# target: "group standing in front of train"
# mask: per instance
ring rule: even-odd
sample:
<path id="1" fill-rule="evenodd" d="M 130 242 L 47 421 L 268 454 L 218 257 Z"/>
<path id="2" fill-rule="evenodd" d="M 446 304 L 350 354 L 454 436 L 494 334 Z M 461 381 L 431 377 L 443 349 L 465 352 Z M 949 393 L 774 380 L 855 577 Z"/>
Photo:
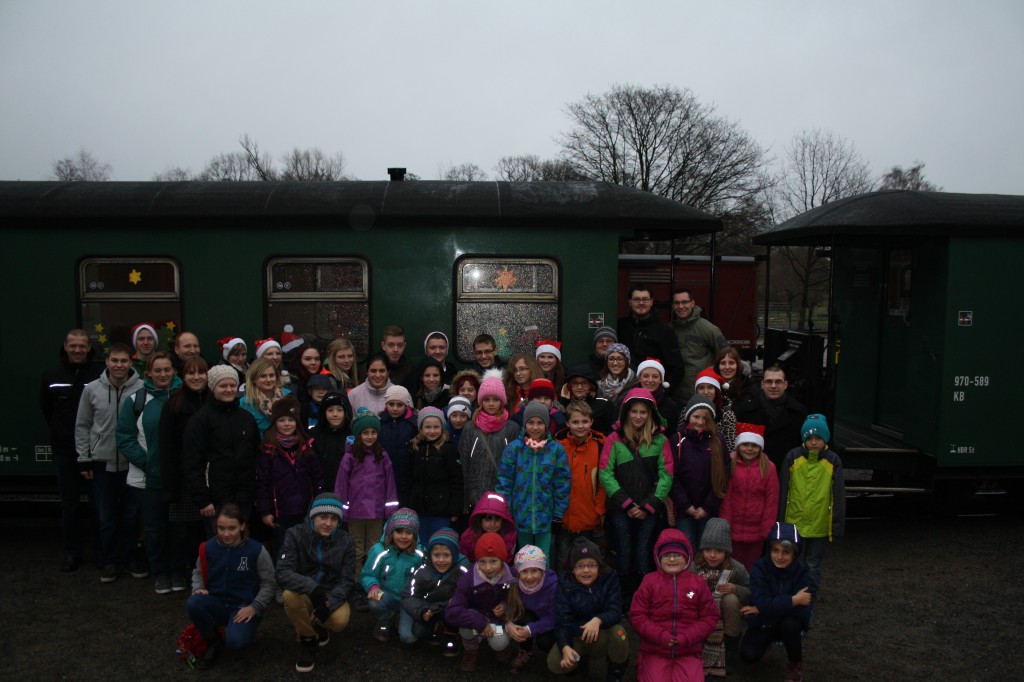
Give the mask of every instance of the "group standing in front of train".
<path id="1" fill-rule="evenodd" d="M 424 360 L 416 367 L 405 358 L 405 332 L 395 325 L 385 328 L 380 351 L 360 366 L 348 339 L 335 339 L 323 352 L 290 332 L 256 342 L 251 365 L 246 341 L 230 335 L 220 340 L 218 364 L 205 362 L 196 335 L 182 331 L 169 354 L 148 343 L 153 325 L 138 324 L 129 345 L 112 344 L 102 367 L 92 363 L 88 335 L 75 329 L 65 339 L 59 368 L 44 374 L 41 403 L 51 431 L 64 512 L 62 571 L 79 568 L 83 542 L 75 516 L 80 486 L 90 481 L 98 519 L 97 552 L 101 582 L 115 582 L 123 571 L 153 578 L 157 594 L 192 590 L 187 610 L 207 646 L 197 665 L 212 667 L 224 648 L 245 648 L 276 593 L 294 627 L 301 646 L 296 670 L 313 670 L 318 648 L 348 625 L 351 609 L 372 612 L 377 640 L 432 641 L 473 671 L 484 643 L 517 673 L 539 652 L 555 674 L 585 668 L 590 657 L 606 657 L 609 679 L 622 679 L 630 656 L 623 619 L 642 637 L 637 659 L 639 679 L 700 680 L 760 659 L 772 640 L 785 642 L 788 680 L 802 677 L 801 633 L 807 630 L 828 542 L 843 533 L 843 465 L 827 445 L 830 433 L 822 415 L 807 415 L 786 393 L 785 373 L 772 366 L 757 387 L 734 348 L 718 348 L 711 366 L 695 368 L 684 362 L 718 344 L 685 290 L 677 292 L 680 338 L 653 315 L 650 291 L 635 286 L 629 293 L 631 316 L 596 331 L 589 358 L 565 367 L 561 343 L 543 339 L 533 354 L 498 358 L 494 339 L 483 333 L 473 342 L 475 365 L 460 372 L 448 358 L 448 337 L 438 330 L 424 339 Z M 695 377 L 686 391 L 670 390 L 685 374 Z M 273 560 L 255 534 L 274 547 Z"/>

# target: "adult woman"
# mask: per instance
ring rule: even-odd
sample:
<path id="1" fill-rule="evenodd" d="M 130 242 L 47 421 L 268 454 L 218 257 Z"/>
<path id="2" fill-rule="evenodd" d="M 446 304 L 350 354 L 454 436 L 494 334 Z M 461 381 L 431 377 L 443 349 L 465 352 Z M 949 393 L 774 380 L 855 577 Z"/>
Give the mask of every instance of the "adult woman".
<path id="1" fill-rule="evenodd" d="M 535 359 L 527 354 L 516 354 L 511 357 L 505 368 L 503 378 L 506 391 L 508 413 L 512 415 L 519 411 L 528 401 L 527 395 L 530 384 L 536 379 L 542 376 L 541 370 Z"/>
<path id="2" fill-rule="evenodd" d="M 239 337 L 228 336 L 218 340 L 217 343 L 221 350 L 222 358 L 222 363 L 234 368 L 237 374 L 237 385 L 244 385 L 246 374 L 249 368 L 247 346 L 244 340 Z"/>
<path id="3" fill-rule="evenodd" d="M 659 360 L 653 358 L 649 358 L 639 364 L 637 368 L 637 385 L 650 391 L 655 398 L 659 412 L 663 420 L 662 426 L 669 432 L 673 430 L 678 422 L 683 407 L 668 395 L 668 385 L 665 381 L 665 368 Z"/>
<path id="4" fill-rule="evenodd" d="M 182 565 L 171 564 L 170 569 L 172 591 L 187 590 L 186 567 L 194 564 L 196 548 L 203 537 L 200 514 L 191 498 L 185 479 L 183 444 L 185 429 L 189 419 L 210 399 L 210 391 L 207 385 L 209 366 L 201 356 L 185 359 L 182 366 L 182 386 L 168 398 L 162 412 L 159 426 L 161 478 L 164 498 L 168 503 L 168 542 L 172 556 L 182 556 L 185 560 Z"/>
<path id="5" fill-rule="evenodd" d="M 323 368 L 319 349 L 313 344 L 304 344 L 296 354 L 291 365 L 290 372 L 295 379 L 296 388 L 295 395 L 302 403 L 310 400 L 307 388 L 310 377 L 320 374 Z"/>
<path id="6" fill-rule="evenodd" d="M 246 374 L 245 395 L 241 402 L 242 407 L 253 416 L 257 424 L 260 440 L 270 424 L 270 417 L 274 404 L 286 395 L 291 395 L 291 390 L 282 387 L 281 378 L 277 370 L 269 359 L 264 357 L 254 361 Z"/>
<path id="7" fill-rule="evenodd" d="M 334 339 L 328 346 L 324 366 L 324 370 L 331 375 L 334 388 L 340 391 L 349 391 L 360 384 L 359 369 L 356 361 L 355 348 L 351 341 L 343 337 Z"/>
<path id="8" fill-rule="evenodd" d="M 415 373 L 416 379 L 413 394 L 414 403 L 416 411 L 429 406 L 436 407 L 442 410 L 446 409 L 451 395 L 449 388 L 443 381 L 443 368 L 440 362 L 432 358 L 427 358 L 420 363 Z"/>
<path id="9" fill-rule="evenodd" d="M 477 404 L 477 395 L 482 378 L 480 374 L 473 370 L 468 369 L 459 371 L 454 377 L 451 383 L 450 393 L 453 395 L 459 395 L 465 397 L 474 408 Z"/>
<path id="10" fill-rule="evenodd" d="M 535 354 L 536 360 L 542 372 L 542 376 L 550 380 L 555 388 L 556 395 L 560 394 L 565 381 L 565 369 L 561 361 L 561 345 L 560 341 L 542 340 L 537 343 Z"/>
<path id="11" fill-rule="evenodd" d="M 598 383 L 600 395 L 611 402 L 617 403 L 635 381 L 636 375 L 630 367 L 631 359 L 629 350 L 624 344 L 616 343 L 608 347 L 605 357 L 605 365 L 599 374 Z"/>
<path id="12" fill-rule="evenodd" d="M 289 393 L 295 392 L 295 380 L 287 370 L 283 367 L 284 357 L 282 348 L 279 342 L 272 337 L 256 341 L 256 350 L 255 355 L 257 360 L 262 359 L 266 359 L 271 363 L 278 375 L 278 385 Z"/>
<path id="13" fill-rule="evenodd" d="M 183 552 L 171 557 L 167 541 L 168 508 L 162 490 L 159 444 L 159 428 L 163 406 L 171 392 L 182 384 L 176 376 L 169 354 L 155 351 L 150 357 L 147 364 L 144 386 L 139 392 L 125 400 L 121 407 L 117 428 L 117 448 L 129 461 L 128 484 L 136 498 L 143 515 L 144 545 L 151 571 L 154 575 L 154 589 L 159 595 L 172 592 L 171 566 L 181 567 L 184 563 Z"/>
<path id="14" fill-rule="evenodd" d="M 723 394 L 730 399 L 731 403 L 737 403 L 755 384 L 749 384 L 749 369 L 742 359 L 737 349 L 731 346 L 727 346 L 719 351 L 716 355 L 712 366 L 723 379 L 722 390 Z"/>
<path id="15" fill-rule="evenodd" d="M 348 397 L 354 414 L 358 411 L 360 407 L 365 407 L 376 415 L 385 410 L 386 402 L 386 392 L 392 385 L 388 375 L 388 363 L 385 355 L 377 353 L 368 360 L 366 381 L 358 385 L 349 392 Z"/>

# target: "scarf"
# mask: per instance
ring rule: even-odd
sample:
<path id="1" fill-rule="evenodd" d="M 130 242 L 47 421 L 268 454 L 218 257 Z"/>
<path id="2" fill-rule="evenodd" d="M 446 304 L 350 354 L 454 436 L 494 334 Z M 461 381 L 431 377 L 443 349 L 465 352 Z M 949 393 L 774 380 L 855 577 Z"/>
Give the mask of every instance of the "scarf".
<path id="1" fill-rule="evenodd" d="M 257 399 L 257 405 L 260 411 L 268 417 L 272 417 L 272 410 L 274 403 L 283 398 L 283 392 L 281 388 L 275 388 L 271 397 L 266 397 L 265 394 L 260 393 Z"/>
<path id="2" fill-rule="evenodd" d="M 531 595 L 537 593 L 543 587 L 546 576 L 546 572 L 544 572 L 540 581 L 532 588 L 527 587 L 520 579 L 519 582 L 519 587 L 520 591 L 524 594 Z"/>
<path id="3" fill-rule="evenodd" d="M 505 426 L 508 420 L 508 412 L 503 408 L 499 416 L 495 416 L 489 415 L 480 407 L 474 415 L 474 424 L 483 432 L 489 434 L 495 433 Z"/>
<path id="4" fill-rule="evenodd" d="M 539 440 L 535 440 L 529 437 L 524 435 L 524 442 L 531 450 L 538 451 L 542 450 L 546 446 L 548 439 Z"/>
<path id="5" fill-rule="evenodd" d="M 499 571 L 497 575 L 493 578 L 488 578 L 482 571 L 479 566 L 479 564 L 475 564 L 475 568 L 477 573 L 480 577 L 484 581 L 491 585 L 497 585 L 502 580 L 504 571 Z"/>
<path id="6" fill-rule="evenodd" d="M 297 435 L 285 436 L 279 434 L 275 434 L 275 438 L 282 449 L 289 452 L 296 450 L 299 440 Z"/>
<path id="7" fill-rule="evenodd" d="M 760 403 L 769 419 L 772 420 L 778 417 L 783 411 L 787 403 L 787 394 L 784 393 L 780 398 L 774 400 L 770 399 L 762 392 L 760 395 Z"/>
<path id="8" fill-rule="evenodd" d="M 621 393 L 630 385 L 635 381 L 635 374 L 633 370 L 629 369 L 623 378 L 616 378 L 610 374 L 604 378 L 598 380 L 598 384 L 601 396 L 612 402 L 616 402 Z"/>
<path id="9" fill-rule="evenodd" d="M 433 403 L 439 394 L 444 390 L 445 386 L 443 384 L 431 390 L 424 388 L 420 390 L 420 396 L 425 403 Z"/>

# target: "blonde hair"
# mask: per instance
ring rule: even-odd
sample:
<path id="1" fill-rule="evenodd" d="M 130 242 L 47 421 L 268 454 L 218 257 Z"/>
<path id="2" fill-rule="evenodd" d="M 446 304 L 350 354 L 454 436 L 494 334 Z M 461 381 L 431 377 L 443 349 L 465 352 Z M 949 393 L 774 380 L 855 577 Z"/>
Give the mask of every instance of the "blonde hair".
<path id="1" fill-rule="evenodd" d="M 327 367 L 336 380 L 344 387 L 350 388 L 359 385 L 360 381 L 358 366 L 356 359 L 356 350 L 354 345 L 348 338 L 340 337 L 331 341 L 326 350 L 326 357 L 321 359 L 323 366 Z M 334 357 L 340 350 L 352 350 L 353 354 L 353 364 L 350 370 L 346 372 L 334 366 Z"/>
<path id="2" fill-rule="evenodd" d="M 623 407 L 626 408 L 626 419 L 623 420 L 622 431 L 627 440 L 638 445 L 643 444 L 650 446 L 658 428 L 655 423 L 656 421 L 652 407 L 646 400 L 637 400 L 635 399 L 626 403 Z M 631 403 L 635 403 L 643 406 L 648 412 L 646 422 L 640 431 L 636 431 L 628 417 L 628 410 L 631 409 Z"/>
<path id="3" fill-rule="evenodd" d="M 758 457 L 758 463 L 761 479 L 763 481 L 768 474 L 768 464 L 770 460 L 765 453 L 763 448 L 761 448 Z M 738 462 L 742 457 L 738 451 L 738 445 L 731 456 L 731 464 L 730 471 L 731 475 L 735 475 L 735 470 Z"/>
<path id="4" fill-rule="evenodd" d="M 448 432 L 446 423 L 443 419 L 441 433 L 437 440 L 432 442 L 428 442 L 425 439 L 421 430 L 410 440 L 410 444 L 413 450 L 418 450 L 420 444 L 426 441 L 429 446 L 433 446 L 439 451 L 447 443 L 451 440 Z"/>
<path id="5" fill-rule="evenodd" d="M 275 382 L 276 389 L 282 388 L 282 378 L 271 361 L 265 358 L 259 358 L 252 363 L 246 373 L 245 382 L 245 400 L 251 405 L 256 405 L 260 391 L 255 385 L 255 379 L 268 368 L 273 369 L 276 377 Z"/>

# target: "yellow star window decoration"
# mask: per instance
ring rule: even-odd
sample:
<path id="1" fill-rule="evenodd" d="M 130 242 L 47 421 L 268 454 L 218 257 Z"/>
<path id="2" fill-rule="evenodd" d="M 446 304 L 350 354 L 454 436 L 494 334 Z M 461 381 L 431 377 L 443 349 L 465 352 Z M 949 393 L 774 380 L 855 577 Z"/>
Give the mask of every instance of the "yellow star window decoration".
<path id="1" fill-rule="evenodd" d="M 513 272 L 506 266 L 496 277 L 494 281 L 496 286 L 506 292 L 516 284 L 517 280 Z"/>
<path id="2" fill-rule="evenodd" d="M 130 283 L 134 285 L 138 285 L 142 280 L 142 273 L 138 271 L 133 268 L 128 277 Z"/>

